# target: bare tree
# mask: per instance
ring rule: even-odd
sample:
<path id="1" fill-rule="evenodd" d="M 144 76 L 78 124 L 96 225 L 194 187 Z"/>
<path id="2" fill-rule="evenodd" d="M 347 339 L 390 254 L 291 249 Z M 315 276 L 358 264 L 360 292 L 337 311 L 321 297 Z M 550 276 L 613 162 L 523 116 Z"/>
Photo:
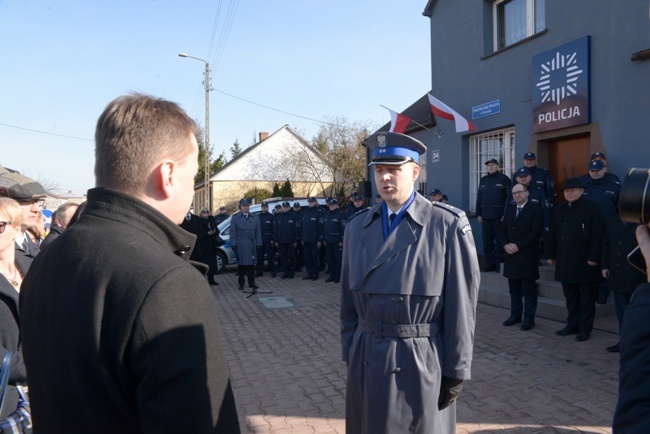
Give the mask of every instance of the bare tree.
<path id="1" fill-rule="evenodd" d="M 335 196 L 341 191 L 347 191 L 357 186 L 359 182 L 366 178 L 366 157 L 365 148 L 360 145 L 376 128 L 371 121 L 359 122 L 350 122 L 344 115 L 332 118 L 326 118 L 328 123 L 322 125 L 316 135 L 312 140 L 312 147 L 322 154 L 330 167 L 330 178 L 333 182 L 330 189 L 330 195 Z"/>

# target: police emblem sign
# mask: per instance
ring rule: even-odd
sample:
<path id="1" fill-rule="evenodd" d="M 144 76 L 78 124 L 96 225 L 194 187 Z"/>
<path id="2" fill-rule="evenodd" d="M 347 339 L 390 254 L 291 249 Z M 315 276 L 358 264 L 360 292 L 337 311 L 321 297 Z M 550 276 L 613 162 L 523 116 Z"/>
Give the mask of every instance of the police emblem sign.
<path id="1" fill-rule="evenodd" d="M 583 124 L 590 123 L 590 37 L 586 36 L 533 57 L 532 72 L 533 132 L 538 133 Z"/>

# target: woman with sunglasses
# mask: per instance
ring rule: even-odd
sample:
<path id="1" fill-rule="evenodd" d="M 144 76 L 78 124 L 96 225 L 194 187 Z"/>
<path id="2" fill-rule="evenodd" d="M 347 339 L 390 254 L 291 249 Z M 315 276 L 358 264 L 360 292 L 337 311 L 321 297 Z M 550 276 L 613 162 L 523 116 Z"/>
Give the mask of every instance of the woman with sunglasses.
<path id="1" fill-rule="evenodd" d="M 4 431 L 10 427 L 11 423 L 8 418 L 11 418 L 18 427 L 23 427 L 23 423 L 30 425 L 29 404 L 23 397 L 17 386 L 22 383 L 26 383 L 26 370 L 23 360 L 19 333 L 18 300 L 22 282 L 31 262 L 31 258 L 25 256 L 15 257 L 15 238 L 21 232 L 22 216 L 22 211 L 19 204 L 15 200 L 0 196 L 0 360 L 8 351 L 12 353 L 8 384 L 0 418 L 0 430 Z M 21 430 L 12 432 L 24 432 Z"/>

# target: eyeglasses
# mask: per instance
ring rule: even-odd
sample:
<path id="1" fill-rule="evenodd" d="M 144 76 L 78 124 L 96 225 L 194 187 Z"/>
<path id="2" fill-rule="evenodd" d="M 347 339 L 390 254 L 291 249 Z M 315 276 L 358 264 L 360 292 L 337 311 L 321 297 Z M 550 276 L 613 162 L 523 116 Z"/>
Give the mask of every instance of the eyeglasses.
<path id="1" fill-rule="evenodd" d="M 4 233 L 6 227 L 9 222 L 3 221 L 1 221 L 0 224 L 0 234 Z"/>
<path id="2" fill-rule="evenodd" d="M 201 213 L 204 214 L 209 214 L 209 211 L 205 210 L 202 210 Z"/>

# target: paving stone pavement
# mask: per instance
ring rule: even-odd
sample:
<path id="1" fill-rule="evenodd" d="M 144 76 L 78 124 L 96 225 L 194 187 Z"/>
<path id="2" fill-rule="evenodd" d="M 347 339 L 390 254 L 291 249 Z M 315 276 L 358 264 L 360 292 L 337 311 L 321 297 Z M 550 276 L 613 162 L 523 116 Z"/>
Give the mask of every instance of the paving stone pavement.
<path id="1" fill-rule="evenodd" d="M 242 433 L 345 433 L 345 368 L 340 359 L 338 308 L 339 304 L 339 284 L 324 282 L 325 274 L 317 281 L 303 281 L 301 272 L 293 279 L 270 278 L 267 273 L 256 281 L 262 291 L 273 291 L 273 294 L 257 294 L 250 297 L 238 290 L 235 268 L 230 267 L 216 278 L 220 286 L 213 286 L 218 308 L 222 339 L 237 402 Z M 617 398 L 618 380 L 618 354 L 607 353 L 604 349 L 618 341 L 616 319 L 611 317 L 596 320 L 595 329 L 587 342 L 575 342 L 574 336 L 560 337 L 553 332 L 563 327 L 562 323 L 537 318 L 535 329 L 524 333 L 518 326 L 503 327 L 501 323 L 509 316 L 508 310 L 483 304 L 478 304 L 472 379 L 465 382 L 457 407 L 457 433 L 611 433 L 611 421 Z M 289 301 L 290 307 L 272 307 Z"/>

